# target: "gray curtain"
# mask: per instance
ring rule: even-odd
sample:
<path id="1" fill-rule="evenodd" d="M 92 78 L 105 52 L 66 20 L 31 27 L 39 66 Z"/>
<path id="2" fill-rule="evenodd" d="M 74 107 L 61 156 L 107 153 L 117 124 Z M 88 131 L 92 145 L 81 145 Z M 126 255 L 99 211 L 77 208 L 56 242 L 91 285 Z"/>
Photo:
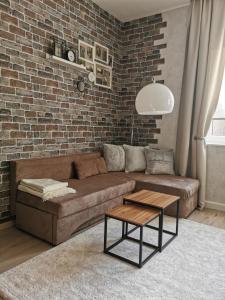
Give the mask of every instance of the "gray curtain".
<path id="1" fill-rule="evenodd" d="M 183 79 L 177 137 L 176 158 L 176 170 L 179 175 L 192 177 L 200 180 L 199 207 L 203 208 L 205 203 L 206 181 L 206 155 L 205 138 L 207 134 L 213 114 L 214 113 L 218 102 L 222 81 L 225 64 L 225 0 L 193 0 L 191 10 L 190 23 L 187 42 L 186 55 Z"/>

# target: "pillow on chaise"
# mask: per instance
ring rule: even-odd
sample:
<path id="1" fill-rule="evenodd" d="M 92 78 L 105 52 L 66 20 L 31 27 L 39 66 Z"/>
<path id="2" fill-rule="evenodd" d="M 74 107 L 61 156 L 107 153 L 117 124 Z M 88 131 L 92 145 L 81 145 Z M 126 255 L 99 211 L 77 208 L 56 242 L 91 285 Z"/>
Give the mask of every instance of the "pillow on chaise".
<path id="1" fill-rule="evenodd" d="M 146 174 L 150 175 L 151 174 L 164 174 L 173 175 L 175 174 L 174 169 L 174 159 L 173 150 L 171 149 L 158 149 L 154 148 L 146 147 L 144 151 L 145 151 L 145 154 L 147 166 L 145 173 Z"/>
<path id="2" fill-rule="evenodd" d="M 96 164 L 98 171 L 99 174 L 104 174 L 108 173 L 106 165 L 106 163 L 103 157 L 98 158 L 96 160 Z"/>
<path id="3" fill-rule="evenodd" d="M 89 159 L 80 159 L 76 161 L 74 161 L 75 166 L 78 179 L 85 179 L 85 178 L 99 174 L 98 168 L 97 167 L 96 158 L 93 158 Z"/>
<path id="4" fill-rule="evenodd" d="M 104 174 L 108 172 L 107 170 L 105 161 L 103 157 L 99 157 L 101 158 L 86 158 L 75 160 L 74 163 L 78 179 L 83 179 L 92 176 L 100 174 Z"/>
<path id="5" fill-rule="evenodd" d="M 104 144 L 103 146 L 104 156 L 108 172 L 109 171 L 124 171 L 125 167 L 125 152 L 122 146 L 115 145 L 109 144 Z"/>
<path id="6" fill-rule="evenodd" d="M 146 148 L 142 146 L 137 146 L 123 145 L 123 147 L 125 151 L 125 172 L 138 172 L 145 171 L 146 167 L 146 161 L 144 149 Z"/>

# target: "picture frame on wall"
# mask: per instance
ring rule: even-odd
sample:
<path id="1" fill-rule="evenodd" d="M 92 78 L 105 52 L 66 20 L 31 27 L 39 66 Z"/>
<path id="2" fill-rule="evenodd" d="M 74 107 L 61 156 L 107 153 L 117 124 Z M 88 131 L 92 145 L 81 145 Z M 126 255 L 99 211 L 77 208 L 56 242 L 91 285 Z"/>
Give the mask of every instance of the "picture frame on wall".
<path id="1" fill-rule="evenodd" d="M 95 65 L 95 85 L 98 86 L 110 89 L 112 88 L 112 68 L 103 64 L 96 62 Z"/>
<path id="2" fill-rule="evenodd" d="M 87 43 L 80 40 L 79 40 L 78 44 L 79 58 L 81 60 L 87 62 L 93 63 L 94 61 L 94 47 L 91 45 Z"/>
<path id="3" fill-rule="evenodd" d="M 108 48 L 96 42 L 95 43 L 95 60 L 108 65 Z"/>

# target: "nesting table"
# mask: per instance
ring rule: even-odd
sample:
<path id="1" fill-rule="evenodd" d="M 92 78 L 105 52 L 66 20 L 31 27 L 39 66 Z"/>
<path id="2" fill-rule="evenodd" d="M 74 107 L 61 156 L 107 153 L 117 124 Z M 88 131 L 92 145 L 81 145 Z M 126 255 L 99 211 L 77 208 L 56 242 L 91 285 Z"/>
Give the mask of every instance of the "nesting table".
<path id="1" fill-rule="evenodd" d="M 105 215 L 104 238 L 104 253 L 120 259 L 140 268 L 151 258 L 158 252 L 161 252 L 178 234 L 179 212 L 179 197 L 177 196 L 160 193 L 147 190 L 141 190 L 141 191 L 125 196 L 123 200 L 123 205 L 107 211 Z M 138 263 L 114 253 L 110 251 L 119 244 L 125 240 L 130 240 L 139 244 L 139 258 Z M 122 232 L 121 237 L 118 241 L 107 247 L 107 224 L 108 218 L 112 218 L 122 222 Z M 166 208 L 176 202 L 176 228 L 174 232 L 167 230 L 163 228 L 164 211 Z M 158 231 L 158 243 L 155 245 L 143 241 L 143 229 L 144 227 Z M 148 247 L 153 248 L 153 252 L 147 256 L 143 261 L 142 257 L 143 245 Z M 139 228 L 140 230 L 140 234 L 139 239 L 130 236 L 130 234 Z M 157 227 L 148 224 L 152 221 L 157 218 L 159 219 L 159 226 Z M 163 244 L 163 233 L 171 235 L 171 238 L 167 240 L 167 242 Z M 129 224 L 134 225 L 134 227 L 129 231 Z"/>

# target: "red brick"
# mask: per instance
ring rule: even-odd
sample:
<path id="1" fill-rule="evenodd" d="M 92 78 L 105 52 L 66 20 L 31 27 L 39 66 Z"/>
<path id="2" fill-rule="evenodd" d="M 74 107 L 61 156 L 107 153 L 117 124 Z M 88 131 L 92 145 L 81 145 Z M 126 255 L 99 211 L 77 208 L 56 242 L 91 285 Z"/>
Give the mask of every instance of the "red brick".
<path id="1" fill-rule="evenodd" d="M 18 72 L 13 70 L 6 69 L 2 69 L 1 71 L 1 75 L 4 77 L 7 77 L 16 78 L 17 80 L 18 76 Z"/>
<path id="2" fill-rule="evenodd" d="M 15 88 L 6 86 L 0 86 L 0 93 L 9 94 L 15 94 Z"/>
<path id="3" fill-rule="evenodd" d="M 28 117 L 36 117 L 37 113 L 34 111 L 25 111 L 25 116 Z"/>
<path id="4" fill-rule="evenodd" d="M 4 39 L 11 40 L 9 41 L 14 41 L 15 39 L 15 35 L 9 32 L 2 30 L 0 30 L 0 37 Z"/>
<path id="5" fill-rule="evenodd" d="M 23 38 L 25 35 L 25 30 L 22 29 L 13 25 L 10 25 L 9 28 L 10 32 L 15 34 L 18 35 L 22 36 Z"/>
<path id="6" fill-rule="evenodd" d="M 28 9 L 25 9 L 25 15 L 31 18 L 35 19 L 36 18 L 36 14 L 32 11 Z"/>
<path id="7" fill-rule="evenodd" d="M 26 138 L 26 132 L 16 131 L 11 131 L 10 133 L 10 137 L 13 138 Z"/>
<path id="8" fill-rule="evenodd" d="M 19 124 L 17 123 L 2 123 L 2 129 L 5 130 L 18 130 L 19 128 Z"/>
<path id="9" fill-rule="evenodd" d="M 49 86 L 54 87 L 58 87 L 58 82 L 53 80 L 46 80 L 46 85 Z"/>
<path id="10" fill-rule="evenodd" d="M 60 95 L 64 95 L 64 91 L 60 89 L 54 88 L 53 89 L 53 94 Z"/>
<path id="11" fill-rule="evenodd" d="M 31 79 L 32 83 L 38 84 L 45 85 L 45 79 L 38 77 L 32 76 Z"/>
<path id="12" fill-rule="evenodd" d="M 2 21 L 7 21 L 5 22 L 11 23 L 15 25 L 18 25 L 18 19 L 15 17 L 5 13 L 1 13 L 1 17 Z"/>
<path id="13" fill-rule="evenodd" d="M 33 54 L 33 49 L 31 47 L 23 46 L 22 47 L 22 52 L 29 53 L 29 54 Z"/>
<path id="14" fill-rule="evenodd" d="M 14 139 L 0 139 L 0 147 L 2 147 L 15 146 L 16 144 L 16 140 Z"/>
<path id="15" fill-rule="evenodd" d="M 31 127 L 32 131 L 45 131 L 45 125 L 32 125 Z"/>
<path id="16" fill-rule="evenodd" d="M 54 9 L 56 9 L 56 4 L 53 2 L 55 1 L 47 0 L 42 1 L 47 5 Z"/>
<path id="17" fill-rule="evenodd" d="M 46 131 L 58 131 L 58 125 L 46 125 Z"/>
<path id="18" fill-rule="evenodd" d="M 24 146 L 23 149 L 24 152 L 32 152 L 34 149 L 34 147 L 29 145 L 28 146 Z"/>
<path id="19" fill-rule="evenodd" d="M 36 69 L 36 63 L 29 61 L 25 61 L 25 65 L 26 67 Z"/>
<path id="20" fill-rule="evenodd" d="M 18 80 L 11 79 L 10 81 L 10 85 L 13 87 L 24 88 L 26 87 L 26 83 L 22 81 Z"/>
<path id="21" fill-rule="evenodd" d="M 32 25 L 32 32 L 35 34 L 40 36 L 45 37 L 45 31 L 36 27 L 33 27 Z"/>
<path id="22" fill-rule="evenodd" d="M 33 104 L 33 98 L 31 97 L 23 97 L 23 103 Z"/>

